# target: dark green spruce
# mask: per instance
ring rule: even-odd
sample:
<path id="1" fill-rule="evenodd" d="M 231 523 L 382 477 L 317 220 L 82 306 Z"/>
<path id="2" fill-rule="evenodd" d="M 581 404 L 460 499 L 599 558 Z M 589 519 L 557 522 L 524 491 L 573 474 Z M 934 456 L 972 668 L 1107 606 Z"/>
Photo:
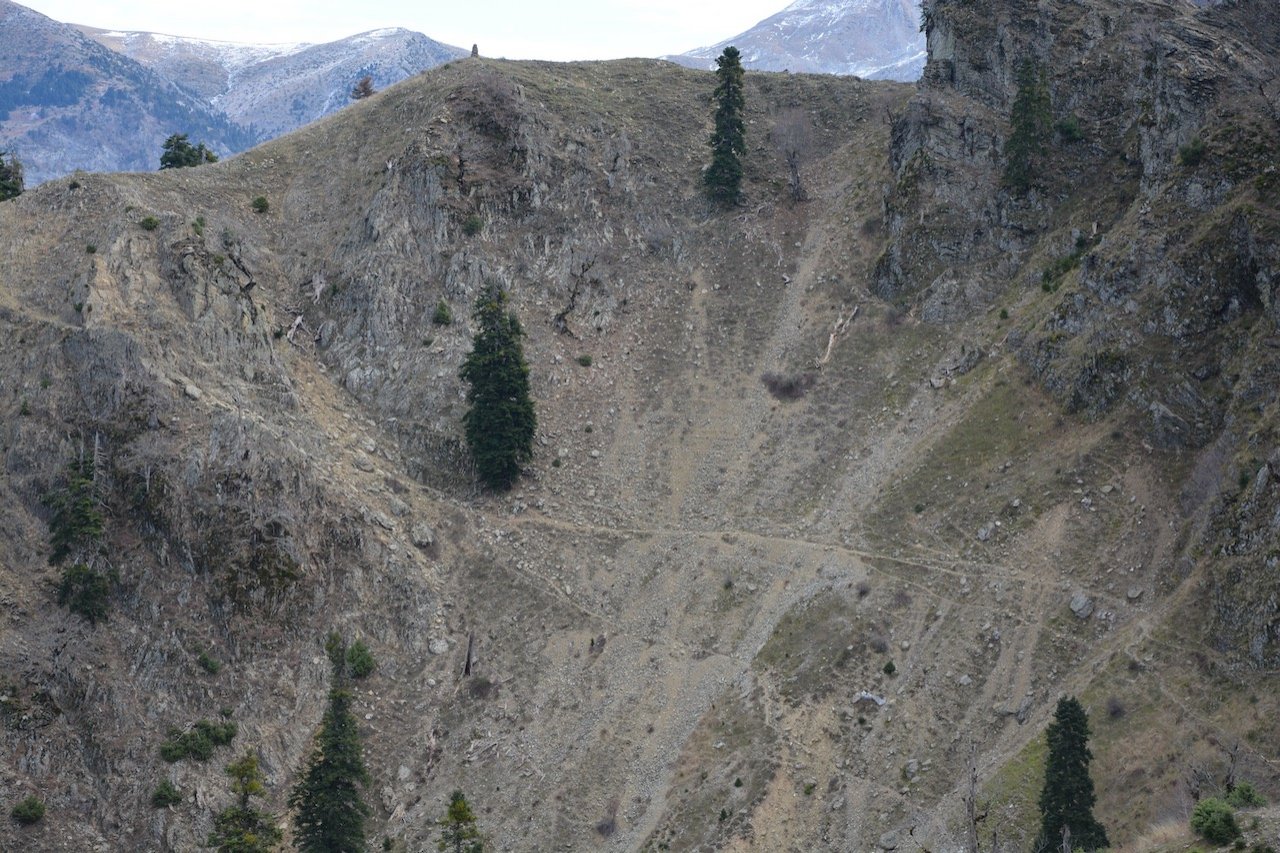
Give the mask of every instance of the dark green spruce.
<path id="1" fill-rule="evenodd" d="M 708 194 L 713 200 L 726 205 L 736 204 L 740 197 L 743 172 L 740 158 L 746 154 L 744 112 L 745 108 L 744 73 L 737 48 L 729 45 L 716 60 L 718 83 L 714 93 L 716 108 L 714 119 L 714 129 L 709 141 L 712 151 L 711 164 L 704 174 L 704 181 Z"/>
<path id="2" fill-rule="evenodd" d="M 1048 752 L 1044 784 L 1039 800 L 1042 823 L 1036 850 L 1053 851 L 1061 847 L 1064 827 L 1070 831 L 1069 845 L 1072 850 L 1096 851 L 1110 846 L 1105 829 L 1094 817 L 1092 811 L 1096 799 L 1089 768 L 1092 756 L 1087 744 L 1090 733 L 1086 711 L 1076 699 L 1064 697 L 1058 701 L 1054 721 L 1047 728 Z"/>
<path id="3" fill-rule="evenodd" d="M 163 149 L 160 161 L 160 170 L 175 168 L 200 166 L 205 163 L 217 162 L 218 156 L 203 143 L 192 145 L 188 140 L 187 134 L 173 134 L 163 142 Z"/>
<path id="4" fill-rule="evenodd" d="M 1005 146 L 1006 164 L 1002 183 L 1019 194 L 1025 194 L 1035 183 L 1041 159 L 1046 155 L 1052 132 L 1052 115 L 1050 94 L 1045 71 L 1032 60 L 1024 60 L 1019 66 L 1017 74 L 1018 86 L 1010 116 L 1011 130 Z"/>
<path id="5" fill-rule="evenodd" d="M 478 299 L 472 316 L 477 325 L 472 348 L 460 370 L 460 377 L 471 385 L 466 395 L 470 406 L 463 419 L 466 440 L 480 479 L 489 489 L 508 490 L 520 474 L 522 465 L 531 458 L 536 427 L 536 414 L 529 390 L 529 370 L 524 358 L 521 340 L 524 334 L 517 316 L 507 308 L 507 295 L 501 288 L 491 288 Z"/>
<path id="6" fill-rule="evenodd" d="M 9 154 L 6 160 L 5 152 L 0 151 L 0 201 L 16 197 L 24 191 L 24 176 L 22 166 L 16 156 Z"/>
<path id="7" fill-rule="evenodd" d="M 362 796 L 362 789 L 369 784 L 370 778 L 364 765 L 357 719 L 351 710 L 351 694 L 347 687 L 346 646 L 336 634 L 331 634 L 325 648 L 334 667 L 332 686 L 320 730 L 302 777 L 291 791 L 289 805 L 296 810 L 293 820 L 295 846 L 304 853 L 362 853 L 365 849 L 365 823 L 370 811 Z"/>

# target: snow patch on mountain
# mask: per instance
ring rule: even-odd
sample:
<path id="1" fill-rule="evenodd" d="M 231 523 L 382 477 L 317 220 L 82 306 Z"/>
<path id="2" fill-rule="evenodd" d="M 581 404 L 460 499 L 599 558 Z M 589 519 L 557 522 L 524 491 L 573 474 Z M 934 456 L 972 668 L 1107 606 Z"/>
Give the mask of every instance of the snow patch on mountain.
<path id="1" fill-rule="evenodd" d="M 745 32 L 710 46 L 665 58 L 694 67 L 714 67 L 714 60 L 726 46 L 735 45 L 743 55 L 744 66 L 752 69 L 853 75 L 871 79 L 918 80 L 926 59 L 925 39 L 919 30 L 920 8 L 918 0 L 799 0 Z"/>

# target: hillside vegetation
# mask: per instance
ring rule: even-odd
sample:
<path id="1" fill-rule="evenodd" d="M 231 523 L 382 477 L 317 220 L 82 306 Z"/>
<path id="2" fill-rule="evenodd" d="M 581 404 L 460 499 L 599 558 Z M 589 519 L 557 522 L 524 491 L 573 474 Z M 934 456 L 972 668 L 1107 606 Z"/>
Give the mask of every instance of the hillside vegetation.
<path id="1" fill-rule="evenodd" d="M 401 83 L 302 130 L 216 164 L 149 175 L 75 174 L 0 204 L 0 407 L 6 512 L 0 519 L 0 790 L 44 801 L 40 823 L 0 825 L 0 849 L 196 849 L 232 800 L 223 766 L 252 749 L 266 783 L 261 807 L 283 817 L 327 704 L 329 631 L 363 643 L 377 665 L 351 688 L 369 772 L 370 847 L 432 849 L 453 791 L 463 790 L 494 850 L 771 850 L 959 849 L 964 775 L 972 746 L 989 812 L 982 836 L 1024 850 L 1035 835 L 1046 725 L 1060 696 L 1077 695 L 1090 715 L 1098 816 L 1116 845 L 1149 848 L 1181 836 L 1196 788 L 1211 794 L 1228 767 L 1276 800 L 1280 492 L 1276 399 L 1280 13 L 1269 3 L 935 1 L 926 5 L 931 58 L 922 87 L 805 75 L 747 73 L 743 203 L 725 211 L 702 196 L 714 76 L 654 61 L 560 64 L 463 59 Z M 496 284 L 520 319 L 538 425 L 532 462 L 509 493 L 480 491 L 461 438 L 473 303 Z M 1005 151 L 1022 63 L 1029 58 L 1048 93 L 1048 128 L 1024 189 L 1008 184 Z M 59 604 L 58 587 L 77 560 L 108 582 L 106 617 L 93 622 Z M 66 562 L 49 565 L 56 496 L 91 497 L 102 522 L 75 526 Z M 205 760 L 161 756 L 171 732 L 233 734 Z M 794 202 L 778 124 L 799 125 L 806 202 Z M 162 779 L 182 794 L 163 809 L 150 804 Z M 1275 843 L 1267 814 L 1245 839 Z"/>

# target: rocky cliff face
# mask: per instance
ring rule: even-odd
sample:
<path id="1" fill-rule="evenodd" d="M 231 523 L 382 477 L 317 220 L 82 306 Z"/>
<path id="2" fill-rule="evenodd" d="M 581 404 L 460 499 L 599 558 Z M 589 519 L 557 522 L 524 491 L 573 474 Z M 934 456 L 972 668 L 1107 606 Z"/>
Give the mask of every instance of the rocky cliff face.
<path id="1" fill-rule="evenodd" d="M 728 850 L 958 848 L 959 779 L 973 747 L 1001 839 L 1031 843 L 1041 730 L 1059 695 L 1078 694 L 1091 710 L 1101 817 L 1122 844 L 1181 807 L 1189 766 L 1220 776 L 1210 743 L 1238 741 L 1236 770 L 1273 794 L 1275 609 L 1274 326 L 1268 286 L 1276 191 L 1260 152 L 1277 150 L 1265 71 L 1268 10 L 1150 3 L 1088 6 L 1101 17 L 1068 18 L 1065 4 L 937 4 L 929 40 L 952 45 L 921 88 L 808 75 L 748 74 L 746 204 L 728 212 L 708 207 L 699 192 L 713 78 L 664 63 L 451 63 L 232 160 L 171 174 L 84 176 L 50 183 L 0 206 L 3 491 L 0 660 L 0 789 L 42 796 L 49 815 L 36 827 L 0 826 L 3 848 L 192 850 L 230 799 L 221 766 L 246 747 L 259 753 L 278 814 L 324 708 L 327 631 L 365 640 L 379 663 L 356 697 L 371 772 L 372 839 L 406 851 L 430 848 L 450 790 L 466 790 L 495 849 Z M 541 432 L 531 469 L 512 494 L 478 494 L 459 442 L 469 305 L 487 283 L 505 285 L 524 324 Z M 44 496 L 63 488 L 67 463 L 87 458 L 106 531 L 85 558 L 117 572 L 109 620 L 93 625 L 58 605 Z M 1084 140 L 1055 140 L 1026 195 L 1001 186 L 1018 57 L 984 68 L 986 26 L 1041 52 L 1056 122 L 1075 112 Z M 1204 115 L 1230 109 L 1230 133 L 1168 113 L 1168 137 L 1119 109 L 1130 93 L 1163 92 L 1172 105 L 1197 90 L 1176 67 L 1216 81 Z M 1151 25 L 1160 36 L 1215 35 L 1223 54 L 1191 49 L 1152 83 L 1117 70 L 1111 84 L 1076 69 L 1139 62 L 1128 45 Z M 227 715 L 240 730 L 209 762 L 161 760 L 165 732 Z M 772 124 L 785 111 L 801 124 L 808 203 L 792 203 Z M 1178 156 L 1193 131 L 1207 144 L 1199 163 L 1146 163 L 1144 150 Z M 185 793 L 180 805 L 153 810 L 149 794 L 166 777 Z M 1058 67 L 1097 88 L 1092 100 L 1056 76 Z M 1085 50 L 1069 19 L 1100 36 Z M 442 299 L 457 321 L 432 322 Z"/>
<path id="2" fill-rule="evenodd" d="M 894 160 L 899 182 L 886 198 L 895 239 L 879 265 L 878 291 L 888 297 L 910 293 L 926 319 L 950 320 L 1043 290 L 1052 306 L 1047 318 L 1014 331 L 1007 342 L 1066 409 L 1096 415 L 1117 406 L 1134 413 L 1152 446 L 1187 449 L 1245 481 L 1269 452 L 1257 442 L 1272 429 L 1270 415 L 1256 403 L 1273 381 L 1274 362 L 1266 342 L 1275 335 L 1277 216 L 1273 158 L 1277 145 L 1276 41 L 1280 17 L 1270 4 L 1097 3 L 1084 10 L 1042 4 L 939 2 L 924 7 L 931 55 L 924 88 L 895 126 Z M 1022 63 L 1032 63 L 1044 76 L 1052 104 L 1053 131 L 1036 186 L 1023 197 L 1000 185 L 1006 160 L 999 118 L 1011 110 Z M 1213 591 L 1221 631 L 1239 632 L 1241 606 L 1253 614 L 1251 641 L 1230 646 L 1261 667 L 1274 660 L 1275 610 L 1244 603 L 1250 594 Z M 1232 537 L 1217 547 L 1236 551 Z"/>

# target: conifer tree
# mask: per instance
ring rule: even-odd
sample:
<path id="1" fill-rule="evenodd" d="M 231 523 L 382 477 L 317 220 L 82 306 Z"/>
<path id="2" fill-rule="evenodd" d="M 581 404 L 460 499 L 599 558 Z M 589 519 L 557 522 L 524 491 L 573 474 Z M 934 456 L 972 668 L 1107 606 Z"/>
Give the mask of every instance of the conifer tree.
<path id="1" fill-rule="evenodd" d="M 6 152 L 0 151 L 0 201 L 16 197 L 24 191 L 24 175 L 22 166 L 16 156 L 9 154 L 6 162 Z"/>
<path id="2" fill-rule="evenodd" d="M 502 289 L 494 287 L 480 295 L 472 315 L 478 327 L 473 338 L 473 345 L 460 370 L 461 378 L 471 384 L 466 396 L 470 406 L 463 419 L 466 440 L 481 480 L 494 490 L 508 490 L 520 474 L 521 465 L 531 459 L 536 428 L 536 413 L 529 393 L 528 368 L 524 358 L 521 340 L 524 334 L 517 316 L 507 308 L 507 296 Z"/>
<path id="3" fill-rule="evenodd" d="M 718 82 L 714 95 L 717 104 L 714 120 L 715 126 L 709 141 L 712 151 L 712 161 L 703 178 L 710 198 L 724 204 L 734 204 L 739 200 L 741 181 L 743 172 L 740 159 L 745 153 L 745 126 L 743 116 L 745 107 L 744 74 L 739 52 L 734 46 L 728 46 L 716 61 Z"/>
<path id="4" fill-rule="evenodd" d="M 192 145 L 188 140 L 188 135 L 175 133 L 166 139 L 162 147 L 162 154 L 160 160 L 160 170 L 166 169 L 197 166 L 207 163 L 217 162 L 218 156 L 203 143 Z"/>
<path id="5" fill-rule="evenodd" d="M 226 767 L 226 772 L 232 778 L 231 789 L 238 797 L 237 803 L 225 809 L 215 817 L 213 833 L 209 836 L 208 845 L 221 853 L 268 853 L 281 841 L 282 833 L 275 823 L 275 816 L 250 807 L 250 798 L 265 793 L 264 778 L 255 755 L 248 751 L 242 758 Z"/>
<path id="6" fill-rule="evenodd" d="M 360 853 L 364 850 L 365 822 L 370 809 L 362 798 L 361 789 L 371 781 L 364 765 L 358 723 L 350 709 L 351 693 L 347 688 L 346 645 L 336 633 L 329 636 L 326 648 L 333 666 L 333 680 L 326 711 L 304 774 L 290 793 L 289 803 L 296 811 L 293 819 L 295 844 L 304 853 Z"/>
<path id="7" fill-rule="evenodd" d="M 1108 847 L 1107 832 L 1091 813 L 1096 798 L 1088 767 L 1092 756 L 1087 746 L 1089 731 L 1087 715 L 1077 699 L 1064 697 L 1057 704 L 1054 720 L 1047 729 L 1048 753 L 1044 784 L 1039 800 L 1042 823 L 1037 850 L 1055 850 L 1062 837 L 1064 827 L 1069 829 L 1071 848 L 1092 851 Z"/>
<path id="8" fill-rule="evenodd" d="M 441 836 L 437 843 L 437 849 L 446 853 L 483 853 L 483 843 L 481 835 L 476 825 L 477 819 L 461 790 L 454 790 L 447 813 L 439 822 L 441 826 Z"/>
<path id="9" fill-rule="evenodd" d="M 1020 64 L 1017 74 L 1018 86 L 1011 112 L 1011 132 L 1005 146 L 1006 165 L 1003 177 L 1004 184 L 1023 195 L 1030 189 L 1035 179 L 1038 160 L 1045 155 L 1052 130 L 1051 124 L 1052 114 L 1048 83 L 1043 69 L 1029 59 Z"/>

